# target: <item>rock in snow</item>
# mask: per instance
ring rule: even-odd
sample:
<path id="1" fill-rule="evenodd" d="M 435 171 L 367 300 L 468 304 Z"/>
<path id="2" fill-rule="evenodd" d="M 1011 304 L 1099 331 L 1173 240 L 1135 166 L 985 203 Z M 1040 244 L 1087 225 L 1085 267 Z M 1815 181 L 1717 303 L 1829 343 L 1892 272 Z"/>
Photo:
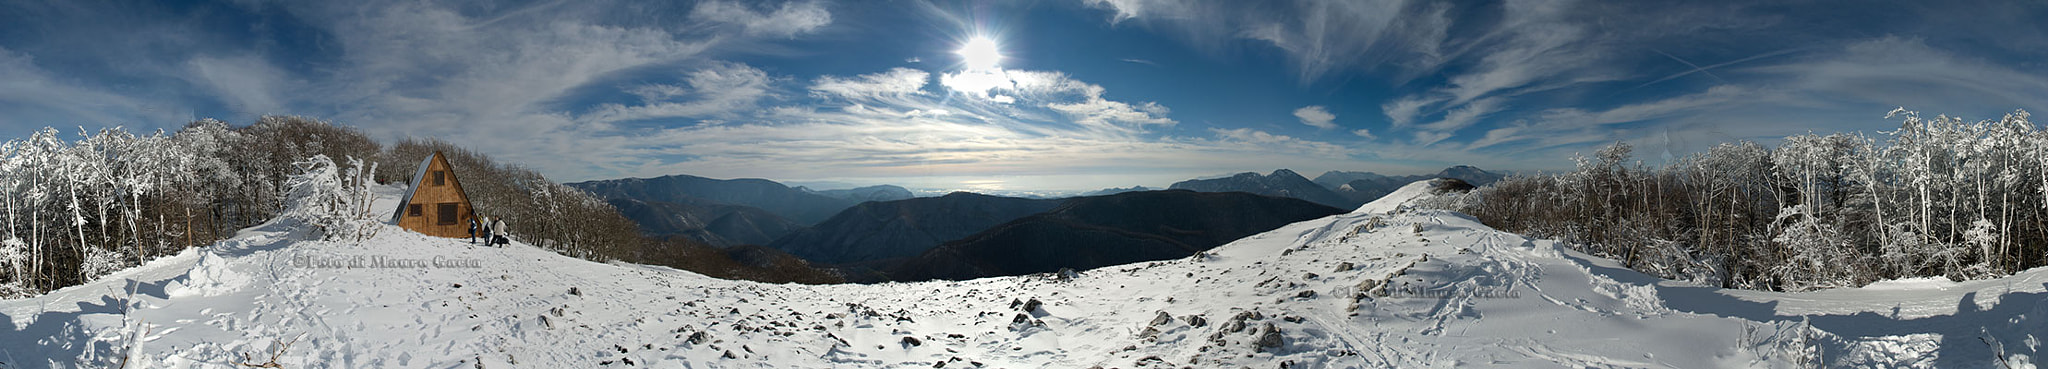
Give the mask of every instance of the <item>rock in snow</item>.
<path id="1" fill-rule="evenodd" d="M 289 368 L 420 367 L 585 367 L 601 363 L 642 367 L 1130 367 L 1133 363 L 1201 367 L 1800 367 L 2033 367 L 2048 321 L 2048 269 L 2028 270 L 2003 279 L 1959 282 L 1891 282 L 1868 288 L 1795 293 L 1726 290 L 1659 280 L 1548 241 L 1495 231 L 1462 214 L 1431 210 L 1391 211 L 1430 195 L 1424 192 L 1368 204 L 1357 212 L 1301 222 L 1232 242 L 1197 257 L 1107 267 L 1080 273 L 1067 282 L 1031 276 L 870 285 L 776 285 L 716 279 L 663 267 L 584 261 L 518 243 L 502 248 L 468 248 L 458 239 L 432 238 L 389 227 L 361 242 L 308 241 L 291 238 L 293 224 L 273 223 L 243 231 L 238 237 L 37 297 L 0 302 L 0 367 L 105 367 L 224 368 L 269 360 Z M 1370 221 L 1402 232 L 1358 232 Z M 1231 317 L 1212 325 L 1201 316 Z"/>

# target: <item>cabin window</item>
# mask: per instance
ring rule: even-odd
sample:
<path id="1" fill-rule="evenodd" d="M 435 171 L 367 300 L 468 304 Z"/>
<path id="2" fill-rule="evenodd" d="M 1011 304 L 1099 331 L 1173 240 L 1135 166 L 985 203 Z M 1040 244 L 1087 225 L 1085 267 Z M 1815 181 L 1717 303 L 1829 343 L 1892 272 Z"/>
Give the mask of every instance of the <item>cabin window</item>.
<path id="1" fill-rule="evenodd" d="M 436 216 L 438 225 L 452 225 L 457 223 L 457 219 L 458 203 L 441 203 L 437 205 L 437 212 Z"/>
<path id="2" fill-rule="evenodd" d="M 433 171 L 433 185 L 437 186 L 441 186 L 446 185 L 446 171 Z"/>
<path id="3" fill-rule="evenodd" d="M 416 217 L 422 215 L 422 204 L 409 204 L 407 214 L 409 216 Z"/>

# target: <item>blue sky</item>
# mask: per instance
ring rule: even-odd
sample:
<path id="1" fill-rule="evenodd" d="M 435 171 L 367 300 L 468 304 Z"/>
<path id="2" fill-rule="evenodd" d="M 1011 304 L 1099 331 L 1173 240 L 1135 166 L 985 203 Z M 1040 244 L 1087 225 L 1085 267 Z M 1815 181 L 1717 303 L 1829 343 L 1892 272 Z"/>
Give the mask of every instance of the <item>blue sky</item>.
<path id="1" fill-rule="evenodd" d="M 20 137 L 39 127 L 173 129 L 200 117 L 246 124 L 263 113 L 307 115 L 363 128 L 381 139 L 438 136 L 567 181 L 676 174 L 997 190 L 1079 190 L 1167 183 L 1193 177 L 1288 168 L 1311 175 L 1332 169 L 1414 175 L 1461 163 L 1505 171 L 1569 168 L 1572 154 L 1627 140 L 1651 163 L 1736 139 L 1764 140 L 1806 132 L 1879 131 L 1897 127 L 1883 115 L 1894 107 L 1979 120 L 2048 106 L 2048 10 L 2042 2 L 1696 2 L 1171 1 L 1125 0 L 943 2 L 662 2 L 598 1 L 130 2 L 0 1 L 0 105 L 0 138 Z M 958 50 L 978 37 L 992 40 L 1001 57 L 992 65 L 970 65 Z"/>

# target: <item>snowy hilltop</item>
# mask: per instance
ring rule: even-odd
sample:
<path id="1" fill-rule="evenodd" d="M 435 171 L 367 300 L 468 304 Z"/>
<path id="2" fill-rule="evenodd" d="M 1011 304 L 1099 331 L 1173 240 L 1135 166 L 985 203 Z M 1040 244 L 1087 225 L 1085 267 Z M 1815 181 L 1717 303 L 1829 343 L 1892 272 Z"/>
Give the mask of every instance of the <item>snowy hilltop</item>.
<path id="1" fill-rule="evenodd" d="M 1887 281 L 1861 288 L 1785 293 L 1718 289 L 1660 280 L 1546 241 L 1495 231 L 1460 213 L 1407 207 L 1434 195 L 1424 180 L 1353 212 L 1295 223 L 1186 258 L 1064 273 L 945 282 L 810 286 L 721 280 L 664 267 L 584 261 L 515 242 L 504 248 L 473 246 L 463 240 L 428 237 L 386 225 L 364 241 L 309 241 L 305 230 L 286 220 L 253 227 L 233 238 L 37 297 L 0 302 L 0 368 L 133 366 L 185 368 L 275 364 L 280 367 L 813 367 L 1312 367 L 1347 368 L 1490 366 L 1515 367 L 1978 367 L 2035 365 L 2048 318 L 2048 272 L 2037 268 L 2000 279 L 1959 282 L 1932 280 Z M 379 188 L 378 206 L 395 205 L 395 188 Z"/>

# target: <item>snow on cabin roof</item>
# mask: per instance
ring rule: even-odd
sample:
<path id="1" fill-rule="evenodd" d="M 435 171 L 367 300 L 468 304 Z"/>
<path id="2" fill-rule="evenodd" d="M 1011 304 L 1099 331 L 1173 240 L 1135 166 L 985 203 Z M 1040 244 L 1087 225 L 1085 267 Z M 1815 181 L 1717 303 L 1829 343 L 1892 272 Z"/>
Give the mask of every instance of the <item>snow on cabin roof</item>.
<path id="1" fill-rule="evenodd" d="M 413 197 L 423 180 L 424 176 L 432 162 L 433 158 L 439 154 L 439 152 L 434 152 L 423 158 L 417 167 L 415 173 L 411 178 L 407 191 L 404 192 L 402 200 L 398 204 L 391 221 L 392 224 L 397 224 L 404 215 L 406 209 L 406 205 L 410 203 Z"/>

